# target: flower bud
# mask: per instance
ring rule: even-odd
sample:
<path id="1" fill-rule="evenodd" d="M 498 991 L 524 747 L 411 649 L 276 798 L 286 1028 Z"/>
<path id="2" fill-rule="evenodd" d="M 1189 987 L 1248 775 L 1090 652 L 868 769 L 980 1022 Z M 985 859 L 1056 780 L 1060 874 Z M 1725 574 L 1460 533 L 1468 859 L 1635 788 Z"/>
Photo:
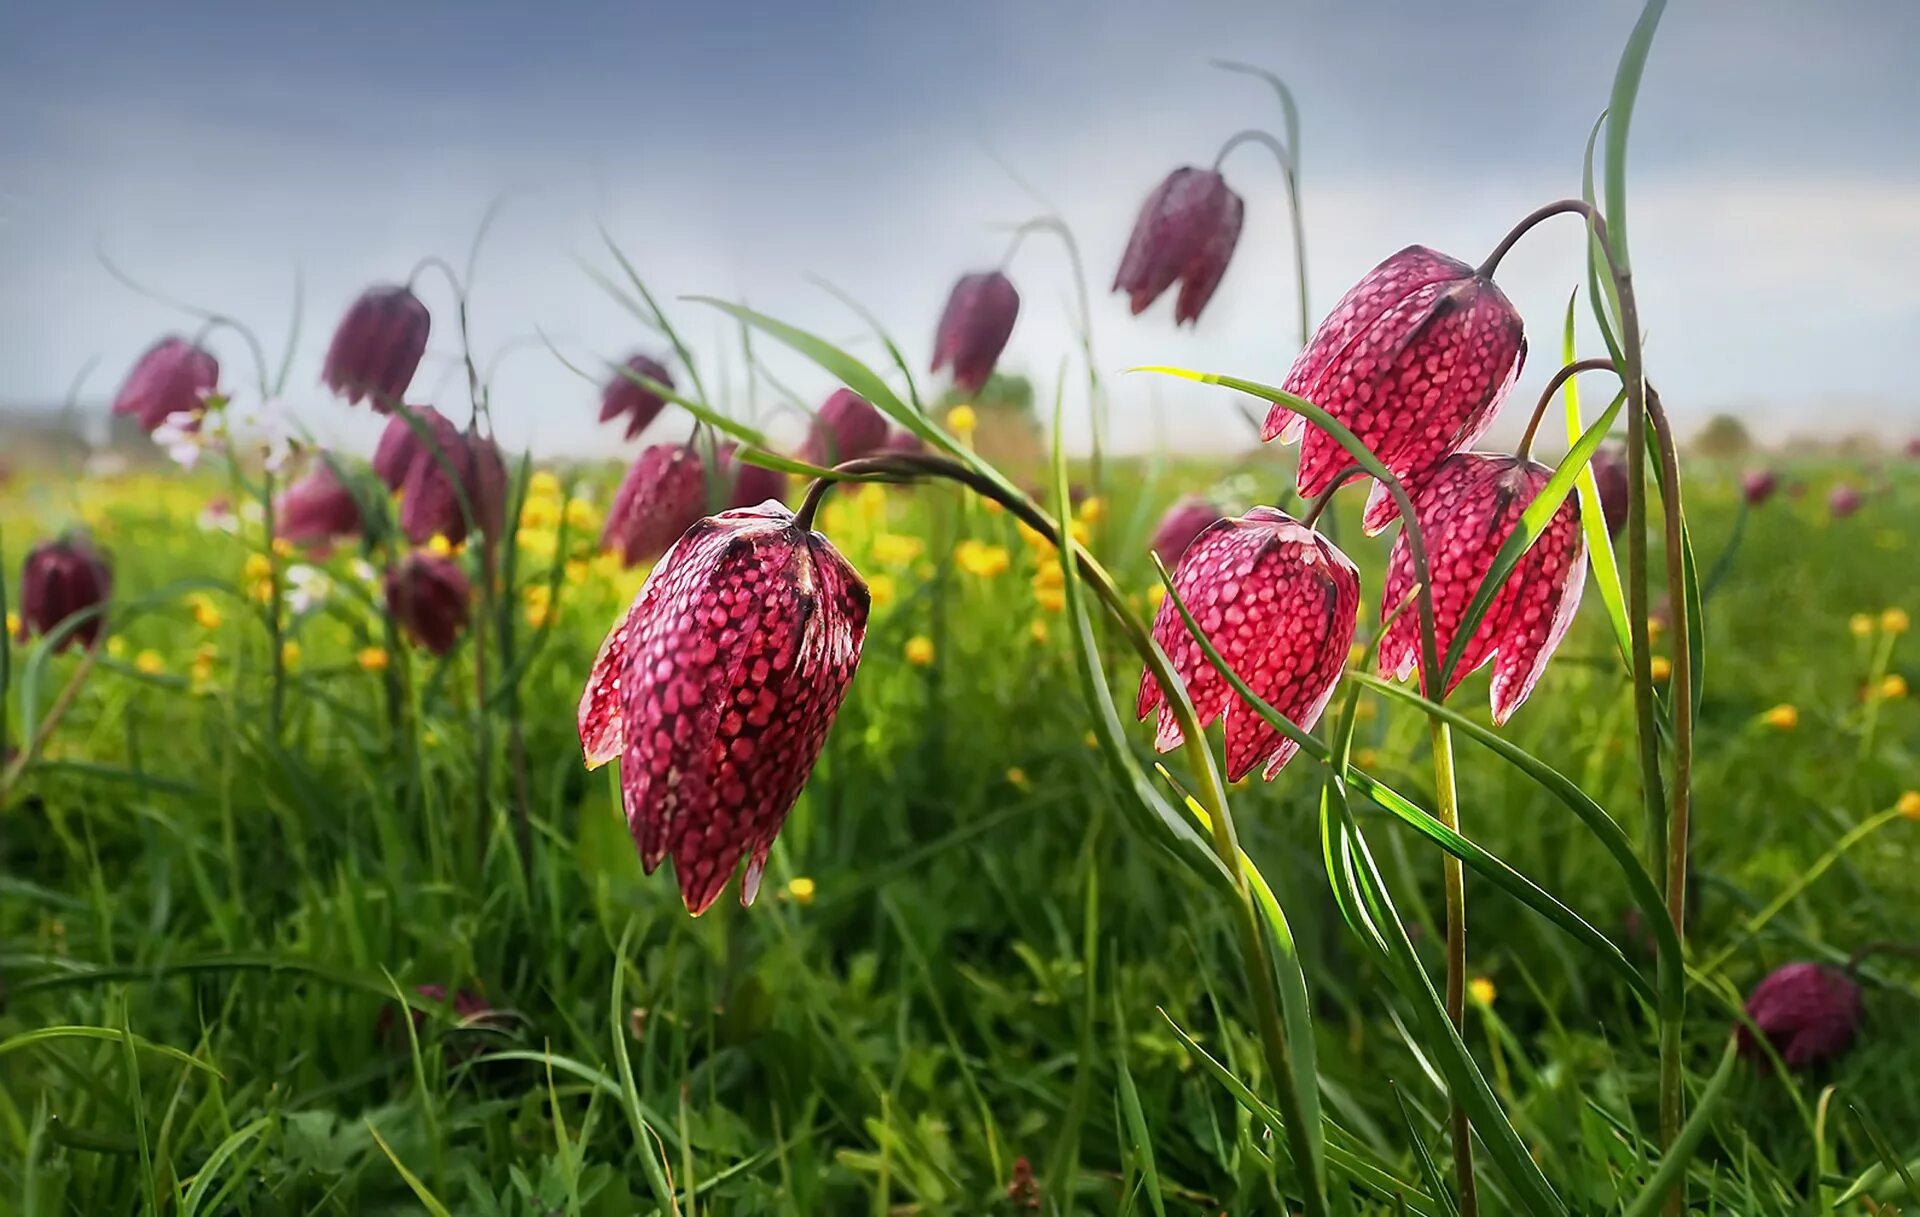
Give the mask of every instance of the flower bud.
<path id="1" fill-rule="evenodd" d="M 1850 484 L 1843 483 L 1833 487 L 1828 499 L 1828 505 L 1831 516 L 1836 519 L 1846 518 L 1858 511 L 1864 501 L 1860 491 Z"/>
<path id="2" fill-rule="evenodd" d="M 1770 469 L 1757 469 L 1746 472 L 1742 478 L 1742 493 L 1747 505 L 1756 507 L 1764 503 L 1775 493 L 1778 483 L 1776 474 Z"/>
<path id="3" fill-rule="evenodd" d="M 111 567 L 82 536 L 72 535 L 36 545 L 27 555 L 22 571 L 19 612 L 21 641 L 31 634 L 48 635 L 72 616 L 103 607 L 110 598 L 112 583 Z M 104 613 L 96 612 L 66 635 L 55 649 L 63 650 L 77 641 L 89 649 L 96 643 L 104 627 Z"/>

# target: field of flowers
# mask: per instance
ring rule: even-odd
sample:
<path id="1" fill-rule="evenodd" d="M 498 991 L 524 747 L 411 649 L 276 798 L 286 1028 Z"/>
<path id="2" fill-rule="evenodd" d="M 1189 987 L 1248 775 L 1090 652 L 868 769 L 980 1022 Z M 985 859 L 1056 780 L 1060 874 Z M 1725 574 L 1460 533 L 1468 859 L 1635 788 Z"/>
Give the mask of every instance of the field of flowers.
<path id="1" fill-rule="evenodd" d="M 265 358 L 216 360 L 216 341 L 249 333 L 220 315 L 139 355 L 116 402 L 154 441 L 139 458 L 16 466 L 0 486 L 0 1213 L 931 1214 L 1897 1212 L 1920 1205 L 1920 885 L 1919 640 L 1920 460 L 1682 453 L 1642 357 L 1625 236 L 1625 131 L 1658 3 L 1628 44 L 1589 194 L 1531 214 L 1477 267 L 1416 246 L 1388 257 L 1327 314 L 1282 386 L 1194 374 L 1274 440 L 1227 461 L 1112 456 L 1097 445 L 1104 368 L 1078 368 L 1041 396 L 1088 396 L 1094 454 L 1068 461 L 1054 407 L 1010 408 L 995 367 L 1021 303 L 1003 270 L 960 277 L 935 341 L 936 400 L 905 361 L 869 366 L 810 332 L 725 304 L 742 327 L 811 359 L 836 382 L 791 454 L 711 398 L 666 309 L 616 249 L 604 283 L 635 312 L 648 347 L 594 373 L 609 439 L 647 440 L 630 464 L 553 462 L 501 451 L 476 358 L 459 408 L 408 402 L 429 333 L 465 329 L 402 285 L 371 288 L 338 321 L 324 375 L 340 406 L 387 416 L 372 459 L 300 442 Z M 1219 172 L 1181 168 L 1148 197 L 1114 289 L 1196 320 L 1230 260 L 1243 212 Z M 1607 353 L 1578 358 L 1570 318 L 1526 318 L 1536 358 L 1558 367 L 1518 453 L 1471 451 L 1525 358 L 1521 319 L 1493 281 L 1504 251 L 1556 215 L 1549 232 L 1582 245 Z"/>

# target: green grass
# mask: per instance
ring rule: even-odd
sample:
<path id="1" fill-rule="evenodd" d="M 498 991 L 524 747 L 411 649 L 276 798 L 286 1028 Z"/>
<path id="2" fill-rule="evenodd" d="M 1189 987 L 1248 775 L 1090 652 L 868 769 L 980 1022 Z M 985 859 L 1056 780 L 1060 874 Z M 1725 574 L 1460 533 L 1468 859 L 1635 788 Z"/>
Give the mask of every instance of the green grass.
<path id="1" fill-rule="evenodd" d="M 1232 927 L 1218 896 L 1129 818 L 1090 737 L 1061 618 L 1034 605 L 1035 555 L 1008 519 L 944 489 L 836 494 L 824 526 L 863 572 L 892 580 L 844 712 L 778 846 L 758 905 L 687 918 L 668 874 L 642 877 L 608 775 L 582 769 L 572 710 L 596 647 L 633 583 L 584 568 L 561 591 L 521 682 L 530 854 L 518 855 L 515 781 L 502 713 L 476 714 L 470 646 L 446 661 L 395 654 L 411 693 L 391 715 L 387 676 L 357 662 L 382 633 L 342 553 L 329 562 L 337 594 L 293 628 L 299 647 L 280 739 L 267 725 L 267 633 L 246 609 L 246 545 L 191 523 L 208 490 L 138 481 L 78 488 L 125 605 L 193 576 L 230 588 L 209 631 L 178 592 L 127 621 L 0 817 L 0 1212 L 778 1214 L 1017 1212 L 1007 1186 L 1024 1158 L 1050 1212 L 1275 1212 L 1291 1178 L 1280 1145 L 1212 1069 L 1270 1096 Z M 1811 490 L 1752 513 L 1743 546 L 1709 604 L 1709 669 L 1698 734 L 1694 963 L 1685 1040 L 1691 1092 L 1716 1069 L 1739 996 L 1776 964 L 1914 936 L 1917 823 L 1891 815 L 1755 929 L 1748 924 L 1817 866 L 1840 838 L 1920 785 L 1920 710 L 1903 698 L 1867 711 L 1860 692 L 1881 666 L 1920 684 L 1914 639 L 1850 633 L 1851 614 L 1920 606 L 1913 519 L 1920 483 L 1908 466 L 1852 520 L 1825 519 L 1826 468 L 1795 470 Z M 1548 1179 L 1575 1212 L 1618 1212 L 1651 1175 L 1657 1045 L 1649 1012 L 1584 946 L 1470 873 L 1470 963 L 1497 995 L 1470 1011 L 1465 1040 Z M 1303 757 L 1275 781 L 1235 791 L 1241 841 L 1286 905 L 1311 991 L 1334 1186 L 1359 1212 L 1395 1211 L 1364 1173 L 1444 1193 L 1446 1102 L 1402 1000 L 1340 920 L 1320 858 L 1320 771 Z M 1720 1213 L 1813 1212 L 1883 1158 L 1920 1151 L 1915 965 L 1887 956 L 1868 964 L 1868 1022 L 1853 1053 L 1812 1078 L 1736 1067 L 1691 1165 L 1693 1203 Z M 1641 839 L 1629 688 L 1596 596 L 1506 736 L 1567 774 Z M 1650 977 L 1653 962 L 1626 928 L 1626 885 L 1582 825 L 1526 778 L 1464 738 L 1457 746 L 1463 830 L 1619 942 Z M 1440 855 L 1421 837 L 1359 802 L 1355 808 L 1430 975 L 1439 976 Z M 1142 543 L 1161 504 L 1228 470 L 1115 475 L 1093 546 L 1143 599 L 1155 580 Z M 1363 692 L 1354 747 L 1368 770 L 1431 807 L 1427 725 L 1418 710 Z M 47 483 L 10 487 L 0 508 L 9 573 L 67 505 Z M 1718 554 L 1736 515 L 1731 471 L 1695 468 L 1688 506 L 1703 568 Z M 395 1008 L 422 983 L 478 992 L 497 1013 L 473 1026 L 423 998 L 417 1036 Z M 1007 547 L 1011 568 L 982 578 L 945 560 L 965 537 Z M 1347 516 L 1339 534 L 1374 590 L 1385 552 Z M 71 653 L 50 662 L 34 693 L 42 711 L 81 660 Z M 921 558 L 876 562 L 873 535 L 920 537 Z M 546 583 L 550 557 L 529 537 L 518 579 Z M 1138 669 L 1117 647 L 1107 657 L 1125 707 Z M 1473 678 L 1455 703 L 1484 722 L 1485 677 Z M 18 732 L 26 648 L 15 645 L 11 721 Z M 1510 1211 L 1497 1176 L 1482 1169 L 1487 1211 Z M 1792 732 L 1760 721 L 1781 702 L 1799 710 Z M 903 658 L 916 636 L 933 642 L 931 665 Z M 215 648 L 206 681 L 191 670 L 200 646 Z"/>

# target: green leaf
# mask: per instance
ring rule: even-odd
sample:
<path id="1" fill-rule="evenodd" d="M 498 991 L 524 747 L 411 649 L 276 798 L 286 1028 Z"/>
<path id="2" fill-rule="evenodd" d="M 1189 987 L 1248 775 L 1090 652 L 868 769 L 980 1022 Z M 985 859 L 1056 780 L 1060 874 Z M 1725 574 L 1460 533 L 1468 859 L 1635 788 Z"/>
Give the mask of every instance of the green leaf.
<path id="1" fill-rule="evenodd" d="M 0 1041 L 0 1057 L 16 1051 L 66 1039 L 87 1039 L 121 1043 L 133 1049 L 164 1057 L 215 1076 L 222 1076 L 214 1066 L 174 1047 L 153 1042 L 117 1028 L 77 1025 L 56 1025 L 25 1032 Z"/>
<path id="2" fill-rule="evenodd" d="M 638 1154 L 656 1201 L 663 1209 L 677 1214 L 679 1210 L 673 1189 L 665 1175 L 660 1154 L 661 1143 L 648 1120 L 634 1081 L 627 1043 L 629 1025 L 624 1000 L 624 988 L 635 921 L 629 919 L 615 952 L 609 1007 L 609 1025 L 622 1107 L 634 1138 L 634 1151 Z"/>
<path id="3" fill-rule="evenodd" d="M 1624 596 L 1617 561 L 1607 527 L 1595 475 L 1590 462 L 1581 468 L 1578 479 L 1581 523 L 1586 539 L 1592 580 L 1609 618 L 1623 662 L 1631 655 L 1631 642 Z M 1570 377 L 1564 387 L 1566 428 L 1570 444 L 1586 431 L 1582 418 L 1576 377 Z M 1575 298 L 1570 296 L 1563 329 L 1563 366 L 1577 361 L 1575 334 Z"/>
<path id="4" fill-rule="evenodd" d="M 1626 1217 L 1650 1217 L 1660 1211 L 1670 1191 L 1682 1181 L 1687 1167 L 1697 1150 L 1733 1076 L 1738 1057 L 1736 1040 L 1730 1036 L 1720 1062 L 1698 1097 L 1694 1109 L 1660 1162 L 1653 1177 L 1626 1211 Z"/>
<path id="5" fill-rule="evenodd" d="M 451 1217 L 449 1210 L 399 1158 L 385 1140 L 369 1118 L 364 1123 L 375 1142 L 431 1217 Z"/>

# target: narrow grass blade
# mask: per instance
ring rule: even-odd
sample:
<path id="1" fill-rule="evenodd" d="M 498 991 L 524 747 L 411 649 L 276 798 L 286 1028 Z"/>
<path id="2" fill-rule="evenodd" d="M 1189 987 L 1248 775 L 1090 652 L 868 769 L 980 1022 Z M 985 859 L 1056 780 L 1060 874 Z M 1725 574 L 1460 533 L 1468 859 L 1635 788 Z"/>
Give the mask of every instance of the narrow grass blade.
<path id="1" fill-rule="evenodd" d="M 1623 661 L 1631 654 L 1631 643 L 1624 596 L 1618 565 L 1606 524 L 1596 478 L 1590 463 L 1580 469 L 1578 484 L 1582 528 L 1586 536 L 1590 576 L 1607 614 Z M 1569 377 L 1563 389 L 1568 440 L 1570 444 L 1587 431 L 1581 415 L 1577 377 Z M 1576 295 L 1569 298 L 1563 330 L 1563 366 L 1576 362 L 1575 317 Z"/>
<path id="2" fill-rule="evenodd" d="M 362 1120 L 372 1138 L 431 1217 L 451 1217 L 450 1211 L 401 1160 L 388 1144 L 371 1120 Z"/>
<path id="3" fill-rule="evenodd" d="M 67 1039 L 87 1039 L 111 1042 L 124 1042 L 134 1049 L 164 1057 L 216 1076 L 222 1076 L 214 1066 L 172 1046 L 156 1043 L 116 1028 L 79 1025 L 58 1025 L 27 1031 L 0 1041 L 0 1057 L 12 1052 Z"/>
<path id="4" fill-rule="evenodd" d="M 1123 1006 L 1117 988 L 1112 992 L 1114 1023 L 1116 1030 L 1114 1056 L 1118 1078 L 1118 1093 L 1119 1103 L 1134 1157 L 1138 1163 L 1144 1189 L 1156 1217 L 1167 1217 L 1151 1134 L 1128 1061 L 1127 1044 L 1128 1034 Z"/>
<path id="5" fill-rule="evenodd" d="M 1670 1190 L 1681 1182 L 1688 1165 L 1703 1139 L 1733 1076 L 1738 1057 L 1736 1041 L 1730 1037 L 1719 1064 L 1696 1100 L 1694 1108 L 1672 1145 L 1668 1148 L 1653 1177 L 1626 1211 L 1626 1217 L 1649 1217 L 1659 1212 Z"/>
<path id="6" fill-rule="evenodd" d="M 268 1115 L 258 1118 L 237 1130 L 221 1142 L 207 1157 L 195 1172 L 193 1181 L 182 1200 L 181 1217 L 197 1217 L 202 1204 L 206 1203 L 222 1168 L 247 1142 L 260 1134 L 272 1123 L 274 1116 Z M 228 1189 L 223 1187 L 222 1194 Z"/>

